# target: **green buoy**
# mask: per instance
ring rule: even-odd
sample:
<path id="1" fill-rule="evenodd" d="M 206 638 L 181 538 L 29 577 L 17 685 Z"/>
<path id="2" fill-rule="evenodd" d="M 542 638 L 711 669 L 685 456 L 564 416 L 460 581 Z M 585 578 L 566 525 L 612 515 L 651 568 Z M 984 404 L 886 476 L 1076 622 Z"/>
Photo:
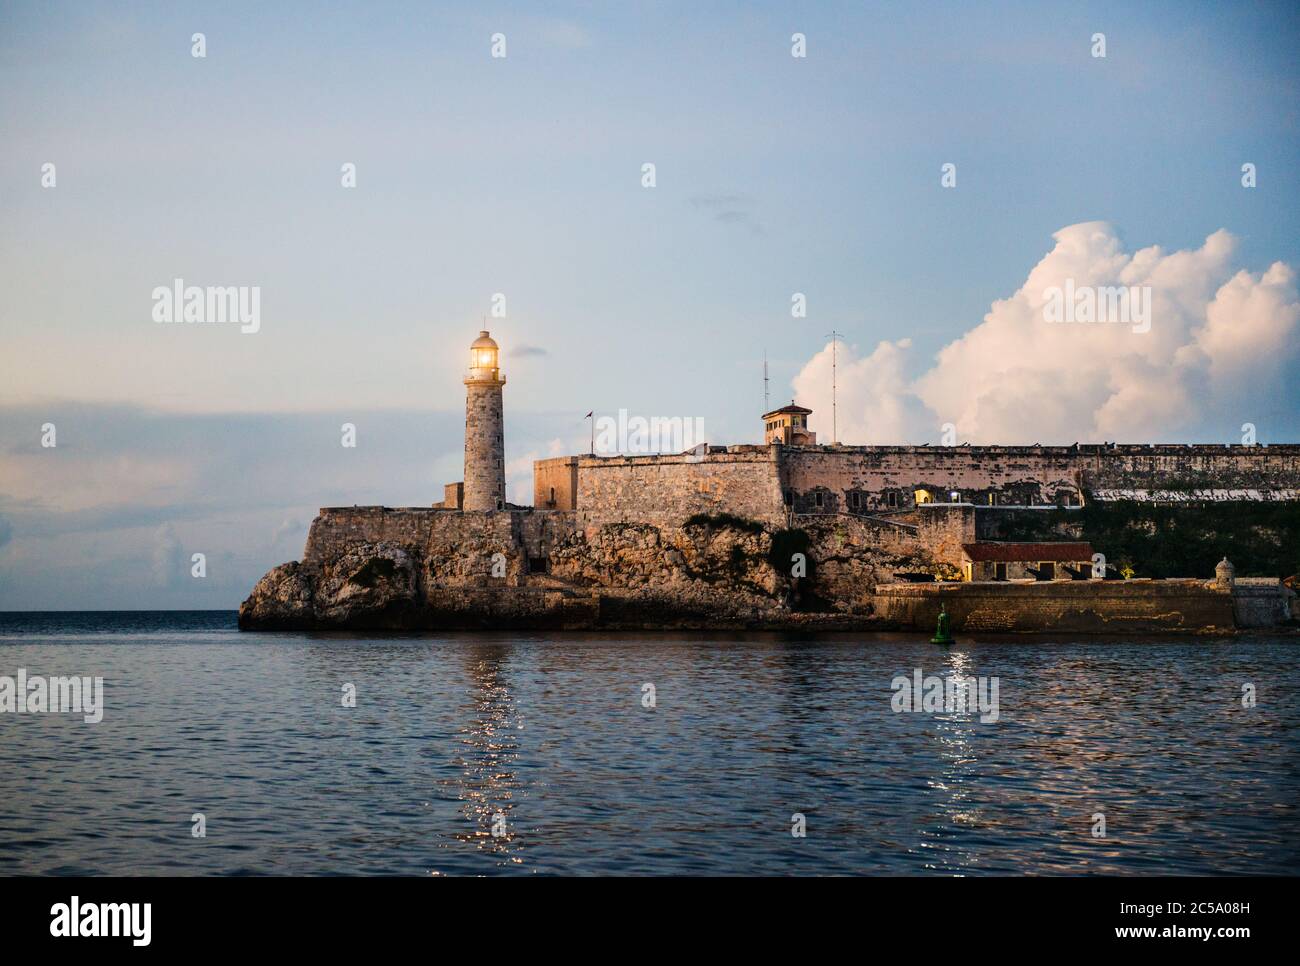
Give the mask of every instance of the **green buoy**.
<path id="1" fill-rule="evenodd" d="M 946 605 L 941 604 L 941 610 L 938 616 L 935 636 L 931 639 L 931 643 L 947 645 L 954 643 L 954 640 L 950 632 L 950 618 L 946 610 Z"/>

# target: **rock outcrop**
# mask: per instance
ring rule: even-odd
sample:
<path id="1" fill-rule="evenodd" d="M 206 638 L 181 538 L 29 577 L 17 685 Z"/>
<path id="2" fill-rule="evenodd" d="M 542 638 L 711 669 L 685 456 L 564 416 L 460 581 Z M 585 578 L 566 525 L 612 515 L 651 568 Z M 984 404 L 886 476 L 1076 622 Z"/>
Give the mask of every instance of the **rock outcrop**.
<path id="1" fill-rule="evenodd" d="M 925 551 L 915 527 L 846 518 L 810 521 L 807 528 L 780 528 L 726 515 L 697 515 L 674 526 L 583 520 L 579 514 L 514 511 L 474 513 L 422 509 L 344 508 L 323 510 L 312 526 L 303 561 L 283 564 L 266 573 L 240 608 L 239 623 L 245 629 L 653 628 L 706 627 L 865 626 L 873 623 L 870 590 L 900 569 L 935 573 L 946 564 Z"/>

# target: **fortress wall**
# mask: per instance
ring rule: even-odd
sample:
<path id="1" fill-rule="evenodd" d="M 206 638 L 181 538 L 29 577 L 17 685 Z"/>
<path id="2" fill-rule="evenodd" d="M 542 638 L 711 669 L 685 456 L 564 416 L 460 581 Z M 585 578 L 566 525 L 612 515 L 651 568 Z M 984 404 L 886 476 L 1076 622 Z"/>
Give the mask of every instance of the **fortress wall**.
<path id="1" fill-rule="evenodd" d="M 427 541 L 422 548 L 427 596 L 437 596 L 439 588 L 488 587 L 514 587 L 522 585 L 528 570 L 528 557 L 545 556 L 541 548 L 544 538 L 571 522 L 571 514 L 537 514 L 525 511 L 447 514 L 437 518 L 431 524 Z"/>
<path id="2" fill-rule="evenodd" d="M 371 507 L 322 508 L 311 526 L 303 556 L 303 565 L 314 567 L 341 555 L 350 548 L 363 544 L 385 542 L 395 544 L 419 553 L 427 543 L 435 517 L 447 520 L 460 515 L 455 511 L 444 511 L 422 508 Z"/>
<path id="3" fill-rule="evenodd" d="M 1297 598 L 1296 594 L 1278 580 L 1269 578 L 1237 578 L 1232 590 L 1235 620 L 1238 626 L 1244 628 L 1262 628 L 1273 627 L 1286 622 L 1292 618 Z"/>
<path id="4" fill-rule="evenodd" d="M 1179 631 L 1231 630 L 1234 626 L 1232 595 L 1200 580 L 1126 581 L 1064 581 L 1017 583 L 894 584 L 878 587 L 872 600 L 878 617 L 922 630 L 933 630 L 941 605 L 947 608 L 955 632 L 1007 632 L 1132 633 Z"/>
<path id="5" fill-rule="evenodd" d="M 1077 495 L 1080 469 L 1078 453 L 1070 447 L 933 447 L 899 446 L 891 447 L 785 448 L 781 453 L 784 486 L 794 491 L 796 512 L 819 512 L 814 496 L 822 490 L 822 512 L 854 512 L 848 493 L 856 490 L 861 494 L 859 508 L 869 510 L 890 509 L 889 492 L 896 493 L 896 507 L 912 506 L 915 488 L 928 489 L 936 501 L 948 501 L 951 490 L 961 491 L 963 501 L 988 504 L 987 492 L 996 490 L 995 503 L 1054 503 L 1059 495 Z"/>
<path id="6" fill-rule="evenodd" d="M 756 447 L 734 452 L 714 447 L 703 460 L 693 461 L 686 455 L 648 456 L 579 457 L 577 472 L 577 509 L 589 523 L 636 522 L 677 528 L 692 514 L 726 514 L 780 525 L 785 520 L 775 458 L 768 448 Z"/>
<path id="7" fill-rule="evenodd" d="M 937 564 L 945 564 L 959 571 L 963 561 L 963 544 L 976 542 L 976 520 L 974 507 L 969 505 L 927 506 L 918 507 L 914 517 L 917 522 L 917 531 L 914 540 Z"/>
<path id="8" fill-rule="evenodd" d="M 1128 445 L 1086 444 L 1075 446 L 964 446 L 782 447 L 754 446 L 714 447 L 703 462 L 690 462 L 686 456 L 564 457 L 535 463 L 535 505 L 540 509 L 578 509 L 598 520 L 674 523 L 694 513 L 729 513 L 774 523 L 781 519 L 789 492 L 794 513 L 868 513 L 911 508 L 917 488 L 928 490 L 933 501 L 946 503 L 957 490 L 962 501 L 984 506 L 1079 505 L 1083 489 L 1103 500 L 1300 500 L 1300 446 Z"/>
<path id="9" fill-rule="evenodd" d="M 506 585 L 517 584 L 525 573 L 531 545 L 540 548 L 545 537 L 557 541 L 572 528 L 572 514 L 535 515 L 529 512 L 466 513 L 426 508 L 347 507 L 322 509 L 310 528 L 302 562 L 311 571 L 326 568 L 360 546 L 384 543 L 401 548 L 423 562 L 431 584 L 454 586 L 470 586 L 487 583 L 492 574 L 492 555 L 500 552 L 506 559 Z M 534 516 L 550 516 L 556 518 L 545 523 L 533 521 Z"/>
<path id="10" fill-rule="evenodd" d="M 1088 487 L 1106 498 L 1138 498 L 1156 491 L 1183 491 L 1196 498 L 1216 500 L 1239 499 L 1300 498 L 1300 445 L 1257 446 L 1163 445 L 1136 446 L 1083 447 L 1080 457 Z"/>
<path id="11" fill-rule="evenodd" d="M 947 501 L 952 490 L 960 491 L 962 501 L 985 505 L 1041 505 L 1061 502 L 1077 505 L 1080 488 L 1097 492 L 1101 499 L 1169 499 L 1171 488 L 1187 499 L 1226 500 L 1300 499 L 1300 446 L 1128 445 L 1101 445 L 1008 447 L 992 446 L 928 447 L 912 446 L 780 448 L 782 487 L 793 491 L 795 512 L 855 512 L 911 506 L 915 488 L 927 489 L 935 500 Z M 856 490 L 861 496 L 857 509 L 852 506 L 849 494 Z M 888 502 L 892 490 L 896 504 Z M 815 504 L 820 490 L 822 505 Z"/>
<path id="12" fill-rule="evenodd" d="M 578 457 L 570 456 L 534 461 L 534 507 L 539 510 L 572 510 L 577 508 L 578 474 Z"/>

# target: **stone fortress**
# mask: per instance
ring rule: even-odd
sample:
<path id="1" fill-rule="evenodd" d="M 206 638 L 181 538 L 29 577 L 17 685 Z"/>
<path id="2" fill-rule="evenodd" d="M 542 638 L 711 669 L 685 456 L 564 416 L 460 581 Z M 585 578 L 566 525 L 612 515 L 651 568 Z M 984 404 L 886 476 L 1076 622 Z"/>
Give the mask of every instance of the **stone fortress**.
<path id="1" fill-rule="evenodd" d="M 1294 596 L 1276 577 L 1243 581 L 1229 571 L 1177 580 L 1121 580 L 1077 538 L 1010 542 L 997 538 L 1006 521 L 1100 505 L 1206 505 L 1281 504 L 1300 515 L 1300 445 L 856 446 L 818 443 L 807 422 L 811 410 L 792 404 L 763 415 L 764 445 L 704 445 L 682 454 L 568 456 L 535 462 L 533 507 L 506 503 L 502 375 L 497 344 L 484 330 L 470 347 L 466 408 L 464 481 L 446 485 L 442 501 L 425 508 L 323 507 L 311 528 L 303 559 L 271 570 L 240 609 L 240 624 L 248 628 L 381 627 L 403 628 L 564 627 L 930 627 L 941 604 L 948 607 L 957 630 L 1217 630 L 1288 623 Z"/>

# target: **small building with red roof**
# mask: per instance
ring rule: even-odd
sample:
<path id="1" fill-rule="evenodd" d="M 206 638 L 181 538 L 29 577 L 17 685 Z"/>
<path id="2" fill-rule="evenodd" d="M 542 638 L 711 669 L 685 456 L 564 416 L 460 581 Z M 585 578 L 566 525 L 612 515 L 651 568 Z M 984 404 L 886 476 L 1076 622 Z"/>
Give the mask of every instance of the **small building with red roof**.
<path id="1" fill-rule="evenodd" d="M 963 577 L 969 581 L 980 581 L 1086 579 L 1092 576 L 1093 547 L 1087 542 L 982 542 L 963 544 Z"/>

